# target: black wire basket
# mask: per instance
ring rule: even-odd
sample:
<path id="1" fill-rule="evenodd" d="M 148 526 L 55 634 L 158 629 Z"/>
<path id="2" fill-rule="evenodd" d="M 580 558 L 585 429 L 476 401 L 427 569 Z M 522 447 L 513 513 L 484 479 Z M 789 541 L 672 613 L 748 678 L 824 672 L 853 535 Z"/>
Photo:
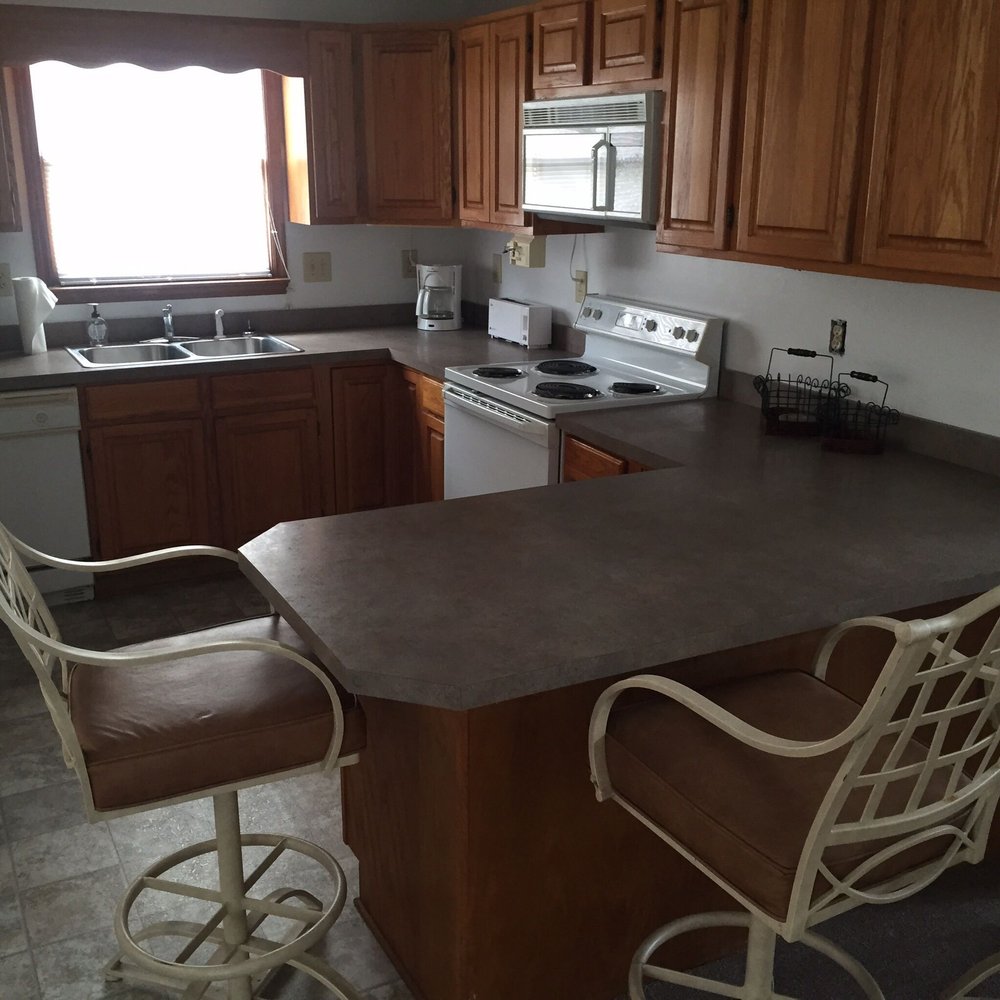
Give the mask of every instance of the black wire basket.
<path id="1" fill-rule="evenodd" d="M 882 452 L 887 427 L 899 423 L 900 413 L 885 404 L 889 385 L 873 374 L 854 370 L 838 374 L 837 380 L 848 392 L 835 395 L 822 436 L 822 447 L 828 450 L 869 454 L 876 454 Z M 881 399 L 865 401 L 854 397 L 849 386 L 842 381 L 845 377 L 882 386 Z"/>
<path id="2" fill-rule="evenodd" d="M 850 387 L 833 378 L 833 358 L 808 349 L 794 348 L 772 348 L 767 373 L 754 377 L 753 384 L 761 399 L 761 410 L 766 433 L 787 436 L 818 436 L 827 432 L 832 422 L 838 420 L 840 394 L 850 394 Z M 816 366 L 814 374 L 794 373 L 784 374 L 776 369 L 776 364 L 790 358 L 826 359 L 818 364 L 825 366 L 825 373 Z"/>

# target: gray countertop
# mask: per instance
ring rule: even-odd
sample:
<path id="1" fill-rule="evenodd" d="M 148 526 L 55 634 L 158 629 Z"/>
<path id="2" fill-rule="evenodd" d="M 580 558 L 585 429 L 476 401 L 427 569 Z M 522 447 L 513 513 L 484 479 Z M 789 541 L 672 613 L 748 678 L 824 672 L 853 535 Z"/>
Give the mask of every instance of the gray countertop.
<path id="1" fill-rule="evenodd" d="M 735 403 L 712 400 L 565 416 L 559 425 L 599 445 L 662 468 L 654 472 L 278 525 L 241 549 L 242 565 L 345 685 L 358 693 L 445 708 L 465 709 L 837 623 L 852 616 L 891 611 L 978 592 L 1000 583 L 1000 479 L 904 452 L 865 457 L 823 452 L 815 441 L 764 437 L 755 410 Z"/>

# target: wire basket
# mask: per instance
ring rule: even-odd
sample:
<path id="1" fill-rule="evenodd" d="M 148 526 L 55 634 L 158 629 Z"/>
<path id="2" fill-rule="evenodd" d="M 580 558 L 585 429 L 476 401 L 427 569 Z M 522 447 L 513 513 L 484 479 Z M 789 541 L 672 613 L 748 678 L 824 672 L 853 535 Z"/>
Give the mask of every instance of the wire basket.
<path id="1" fill-rule="evenodd" d="M 900 415 L 898 411 L 886 405 L 888 385 L 874 374 L 854 370 L 838 374 L 838 381 L 848 392 L 836 395 L 834 404 L 828 414 L 829 418 L 823 431 L 822 447 L 828 450 L 869 454 L 877 454 L 883 450 L 886 427 L 899 423 Z M 849 386 L 843 382 L 845 376 L 863 382 L 876 384 L 882 387 L 881 399 L 866 401 L 853 397 Z"/>
<path id="2" fill-rule="evenodd" d="M 767 373 L 754 377 L 753 384 L 761 399 L 761 409 L 766 434 L 793 436 L 817 436 L 826 432 L 832 421 L 837 419 L 838 405 L 841 394 L 850 394 L 850 386 L 833 379 L 833 356 L 819 354 L 813 350 L 797 348 L 772 348 Z M 775 354 L 793 358 L 825 359 L 825 374 L 817 368 L 815 374 L 783 374 L 775 369 L 775 364 L 783 359 Z"/>

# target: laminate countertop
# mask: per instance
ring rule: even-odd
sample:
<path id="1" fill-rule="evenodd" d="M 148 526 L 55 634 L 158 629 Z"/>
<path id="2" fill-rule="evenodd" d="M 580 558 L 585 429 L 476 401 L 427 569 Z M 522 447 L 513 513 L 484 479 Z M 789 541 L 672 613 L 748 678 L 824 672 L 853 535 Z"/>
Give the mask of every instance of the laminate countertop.
<path id="1" fill-rule="evenodd" d="M 817 628 L 859 615 L 884 613 L 981 592 L 1000 583 L 1000 479 L 902 451 L 869 456 L 824 452 L 814 440 L 765 437 L 756 410 L 733 402 L 710 400 L 565 415 L 559 426 L 600 446 L 657 467 L 653 472 L 283 524 L 241 547 L 241 565 L 344 685 L 359 694 L 451 709 L 467 709 Z"/>

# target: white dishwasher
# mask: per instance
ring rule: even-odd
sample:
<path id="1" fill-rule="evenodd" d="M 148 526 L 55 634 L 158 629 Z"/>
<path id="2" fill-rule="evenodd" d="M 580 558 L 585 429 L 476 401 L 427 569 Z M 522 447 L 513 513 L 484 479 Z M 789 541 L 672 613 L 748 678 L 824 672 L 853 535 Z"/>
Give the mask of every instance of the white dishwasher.
<path id="1" fill-rule="evenodd" d="M 18 537 L 36 549 L 62 558 L 85 559 L 91 555 L 80 447 L 80 424 L 77 391 L 71 387 L 55 389 L 0 393 L 0 520 Z M 85 600 L 93 596 L 93 576 L 89 574 L 28 566 L 40 590 L 49 595 L 50 603 Z"/>

